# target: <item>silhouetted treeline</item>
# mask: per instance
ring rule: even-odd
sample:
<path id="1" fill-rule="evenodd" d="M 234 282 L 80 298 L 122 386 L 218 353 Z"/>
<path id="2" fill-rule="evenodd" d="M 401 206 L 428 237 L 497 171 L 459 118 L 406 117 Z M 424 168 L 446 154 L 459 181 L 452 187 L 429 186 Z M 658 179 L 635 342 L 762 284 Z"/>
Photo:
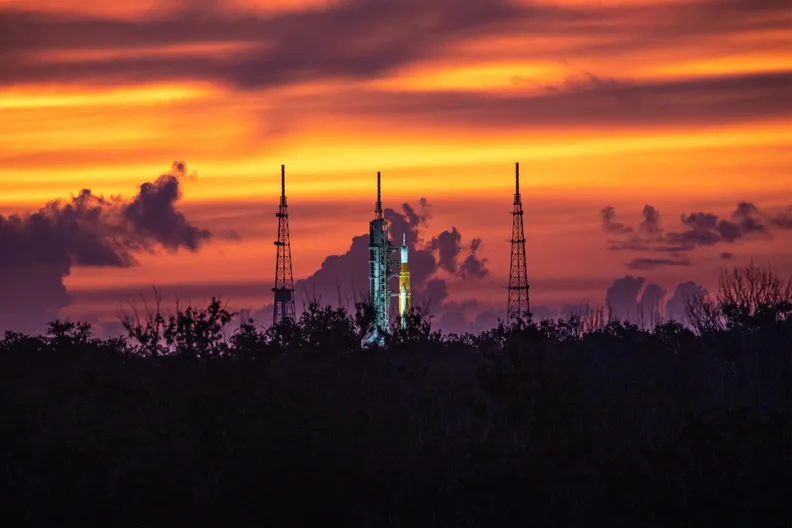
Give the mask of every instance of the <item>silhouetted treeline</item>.
<path id="1" fill-rule="evenodd" d="M 723 272 L 717 294 L 689 302 L 687 322 L 664 322 L 649 330 L 593 314 L 537 323 L 522 321 L 475 335 L 443 335 L 432 330 L 430 320 L 417 311 L 382 349 L 362 350 L 359 344 L 371 320 L 370 308 L 360 303 L 353 314 L 313 302 L 297 321 L 262 330 L 247 320 L 232 330 L 233 317 L 217 299 L 205 308 L 188 307 L 169 316 L 156 311 L 125 319 L 129 338 L 107 340 L 94 337 L 87 323 L 54 322 L 42 337 L 7 333 L 0 345 L 0 451 L 2 520 L 6 526 L 103 525 L 121 526 L 200 525 L 496 526 L 790 526 L 792 408 L 792 285 L 767 270 L 751 266 Z"/>

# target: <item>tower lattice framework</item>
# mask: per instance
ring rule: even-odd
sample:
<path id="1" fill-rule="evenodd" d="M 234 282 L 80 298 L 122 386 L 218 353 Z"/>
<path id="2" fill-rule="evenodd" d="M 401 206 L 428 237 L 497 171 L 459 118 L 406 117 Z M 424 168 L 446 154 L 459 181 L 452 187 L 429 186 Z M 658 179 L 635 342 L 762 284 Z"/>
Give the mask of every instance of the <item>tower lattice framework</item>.
<path id="1" fill-rule="evenodd" d="M 523 211 L 519 186 L 519 163 L 516 163 L 515 182 L 516 182 L 514 198 L 512 233 L 511 244 L 510 274 L 508 292 L 507 322 L 519 319 L 525 320 L 530 313 L 529 298 L 529 289 L 527 277 L 525 239 L 523 221 Z"/>
<path id="2" fill-rule="evenodd" d="M 285 166 L 281 165 L 281 196 L 279 210 L 276 214 L 278 221 L 278 238 L 274 243 L 277 249 L 275 285 L 272 290 L 274 294 L 274 305 L 273 324 L 277 324 L 286 320 L 295 320 L 294 289 L 289 227 L 287 202 L 285 190 Z"/>
<path id="3" fill-rule="evenodd" d="M 391 243 L 389 237 L 389 224 L 383 213 L 381 195 L 381 174 L 377 172 L 377 199 L 375 207 L 375 217 L 369 224 L 369 271 L 370 299 L 374 312 L 373 326 L 365 339 L 365 343 L 384 343 L 384 335 L 389 332 L 390 318 L 390 305 L 392 296 L 389 283 L 392 278 L 398 276 L 392 272 L 392 255 L 396 250 Z"/>

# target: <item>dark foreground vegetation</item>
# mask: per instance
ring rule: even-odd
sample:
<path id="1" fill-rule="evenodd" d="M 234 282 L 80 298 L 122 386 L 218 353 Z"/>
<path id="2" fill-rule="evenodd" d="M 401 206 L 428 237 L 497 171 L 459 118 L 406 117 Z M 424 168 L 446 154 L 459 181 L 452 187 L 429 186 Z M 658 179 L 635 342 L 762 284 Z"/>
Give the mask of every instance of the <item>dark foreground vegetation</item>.
<path id="1" fill-rule="evenodd" d="M 359 345 L 369 316 L 362 305 L 355 314 L 313 304 L 296 323 L 260 331 L 248 323 L 226 334 L 232 316 L 216 301 L 206 308 L 128 320 L 129 340 L 94 339 L 89 325 L 57 322 L 41 337 L 8 333 L 0 344 L 0 518 L 5 526 L 220 526 L 224 525 L 323 526 L 789 526 L 791 481 L 792 287 L 765 270 L 748 268 L 724 273 L 716 296 L 691 302 L 689 325 L 668 321 L 649 330 L 592 316 L 498 327 L 481 335 L 441 336 L 417 313 L 384 349 L 362 351 Z"/>

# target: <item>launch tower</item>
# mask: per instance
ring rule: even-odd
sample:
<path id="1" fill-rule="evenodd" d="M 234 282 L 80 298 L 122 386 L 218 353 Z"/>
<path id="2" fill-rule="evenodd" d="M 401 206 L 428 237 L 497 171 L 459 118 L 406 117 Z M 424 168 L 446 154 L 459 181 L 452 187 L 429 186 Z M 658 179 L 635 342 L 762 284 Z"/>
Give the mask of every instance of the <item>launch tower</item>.
<path id="1" fill-rule="evenodd" d="M 515 180 L 516 184 L 514 198 L 513 219 L 511 245 L 511 259 L 508 292 L 507 323 L 519 319 L 525 320 L 529 313 L 529 288 L 527 280 L 525 240 L 523 222 L 523 212 L 519 184 L 519 163 L 516 163 Z"/>
<path id="2" fill-rule="evenodd" d="M 295 317 L 294 288 L 288 217 L 288 210 L 285 189 L 285 166 L 281 165 L 281 195 L 279 211 L 276 215 L 278 219 L 278 238 L 274 243 L 277 249 L 275 285 L 272 290 L 274 294 L 274 305 L 273 324 L 277 324 L 288 319 L 293 321 Z"/>
<path id="3" fill-rule="evenodd" d="M 374 318 L 373 325 L 363 342 L 368 345 L 375 344 L 384 345 L 384 338 L 389 328 L 389 313 L 391 298 L 389 280 L 393 276 L 391 272 L 391 254 L 394 250 L 389 238 L 389 225 L 383 214 L 381 198 L 381 174 L 377 172 L 377 199 L 375 207 L 375 218 L 369 223 L 369 271 L 370 299 L 374 312 Z"/>

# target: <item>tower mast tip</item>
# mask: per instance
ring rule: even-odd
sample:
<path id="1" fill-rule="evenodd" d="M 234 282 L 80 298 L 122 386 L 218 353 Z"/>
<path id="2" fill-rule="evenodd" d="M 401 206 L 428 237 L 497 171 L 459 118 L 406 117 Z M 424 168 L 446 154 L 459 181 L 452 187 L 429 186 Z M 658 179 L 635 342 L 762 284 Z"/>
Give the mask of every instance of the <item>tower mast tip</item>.
<path id="1" fill-rule="evenodd" d="M 515 165 L 515 174 L 516 188 L 515 186 L 516 191 L 516 195 L 519 196 L 520 193 L 519 188 L 519 163 L 518 161 Z"/>
<path id="2" fill-rule="evenodd" d="M 382 216 L 381 190 L 381 174 L 379 170 L 377 173 L 377 199 L 375 211 L 377 218 L 381 218 Z"/>
<path id="3" fill-rule="evenodd" d="M 285 188 L 285 165 L 281 165 L 281 204 L 285 204 L 286 197 Z"/>

